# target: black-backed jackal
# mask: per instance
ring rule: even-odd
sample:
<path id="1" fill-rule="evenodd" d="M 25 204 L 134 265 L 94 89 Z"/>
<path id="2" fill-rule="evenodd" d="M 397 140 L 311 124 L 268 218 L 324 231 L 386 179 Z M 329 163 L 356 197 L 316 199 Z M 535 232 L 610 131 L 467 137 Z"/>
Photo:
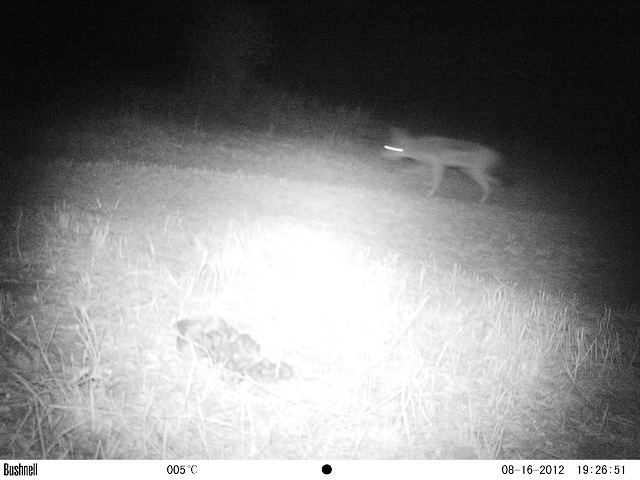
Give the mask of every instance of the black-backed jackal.
<path id="1" fill-rule="evenodd" d="M 488 147 L 473 142 L 436 136 L 429 136 L 413 137 L 403 129 L 391 128 L 391 142 L 385 146 L 385 156 L 393 158 L 409 158 L 421 162 L 429 163 L 433 168 L 433 182 L 428 194 L 430 196 L 434 195 L 441 184 L 444 172 L 447 167 L 460 169 L 482 188 L 482 196 L 480 203 L 485 203 L 491 193 L 491 183 L 501 183 L 492 173 L 502 163 L 501 155 L 496 151 Z"/>

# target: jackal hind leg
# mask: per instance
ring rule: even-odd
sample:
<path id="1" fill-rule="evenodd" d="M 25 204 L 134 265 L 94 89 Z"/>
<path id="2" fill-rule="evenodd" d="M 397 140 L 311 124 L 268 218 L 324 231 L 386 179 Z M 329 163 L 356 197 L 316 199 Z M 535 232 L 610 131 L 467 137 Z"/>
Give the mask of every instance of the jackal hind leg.
<path id="1" fill-rule="evenodd" d="M 429 198 L 430 197 L 434 196 L 438 189 L 442 181 L 443 177 L 446 167 L 436 162 L 432 162 L 432 184 L 431 188 L 428 193 Z"/>
<path id="2" fill-rule="evenodd" d="M 484 204 L 488 199 L 490 195 L 491 191 L 490 180 L 490 176 L 484 172 L 479 170 L 465 169 L 465 173 L 472 179 L 481 187 L 482 191 L 482 197 L 479 203 Z"/>

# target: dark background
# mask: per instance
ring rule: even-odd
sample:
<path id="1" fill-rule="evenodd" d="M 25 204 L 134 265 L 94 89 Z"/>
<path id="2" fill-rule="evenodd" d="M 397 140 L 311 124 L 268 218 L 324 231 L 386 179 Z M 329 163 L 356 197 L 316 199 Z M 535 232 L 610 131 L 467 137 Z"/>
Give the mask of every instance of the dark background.
<path id="1" fill-rule="evenodd" d="M 303 1 L 285 0 L 277 2 L 244 2 L 264 29 L 270 57 L 251 72 L 253 81 L 341 104 L 371 108 L 389 120 L 402 120 L 428 128 L 432 118 L 444 119 L 464 130 L 526 136 L 580 153 L 587 152 L 611 156 L 619 167 L 634 169 L 637 162 L 638 52 L 637 47 L 638 3 L 629 1 L 610 2 L 556 1 L 526 2 L 453 2 Z M 28 112 L 75 91 L 88 91 L 96 97 L 133 85 L 147 89 L 162 88 L 177 92 L 184 88 L 193 65 L 193 44 L 202 20 L 225 8 L 225 2 L 145 1 L 120 2 L 87 0 L 39 2 L 1 2 L 1 61 L 4 108 Z"/>

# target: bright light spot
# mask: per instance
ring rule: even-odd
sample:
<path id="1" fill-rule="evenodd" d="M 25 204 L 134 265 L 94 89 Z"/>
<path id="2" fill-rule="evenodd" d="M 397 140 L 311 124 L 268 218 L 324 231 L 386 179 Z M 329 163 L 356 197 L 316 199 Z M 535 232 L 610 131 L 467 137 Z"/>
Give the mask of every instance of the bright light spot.
<path id="1" fill-rule="evenodd" d="M 393 147 L 386 145 L 385 144 L 384 148 L 391 151 L 398 152 L 403 152 L 403 149 L 401 148 Z"/>
<path id="2" fill-rule="evenodd" d="M 399 324 L 394 311 L 390 288 L 391 268 L 368 258 L 368 253 L 321 231 L 293 226 L 272 231 L 252 241 L 251 265 L 245 285 L 250 304 L 260 318 L 260 327 L 267 338 L 271 336 L 271 348 L 295 349 L 306 355 L 324 357 L 330 355 L 338 362 L 368 361 L 381 355 L 391 339 L 390 331 Z"/>

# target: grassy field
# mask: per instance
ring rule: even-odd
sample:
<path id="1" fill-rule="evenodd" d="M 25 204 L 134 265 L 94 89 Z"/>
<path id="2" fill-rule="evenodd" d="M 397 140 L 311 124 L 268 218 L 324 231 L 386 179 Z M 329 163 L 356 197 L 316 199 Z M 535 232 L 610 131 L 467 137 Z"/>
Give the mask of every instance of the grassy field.
<path id="1" fill-rule="evenodd" d="M 512 183 L 496 192 L 489 205 L 477 206 L 480 194 L 467 178 L 450 171 L 438 196 L 426 199 L 423 188 L 429 174 L 408 162 L 390 163 L 380 158 L 378 132 L 353 140 L 330 133 L 322 138 L 217 128 L 206 132 L 128 120 L 102 121 L 47 132 L 48 152 L 7 168 L 1 185 L 10 193 L 2 209 L 0 274 L 1 402 L 0 458 L 289 459 L 507 459 L 640 458 L 640 325 L 631 282 L 639 265 L 635 246 L 621 229 L 603 227 L 605 204 L 585 206 L 550 166 L 536 177 L 532 153 L 512 148 Z M 292 378 L 253 377 L 205 355 L 179 355 L 177 321 L 219 319 L 259 344 L 261 360 L 291 367 Z"/>

